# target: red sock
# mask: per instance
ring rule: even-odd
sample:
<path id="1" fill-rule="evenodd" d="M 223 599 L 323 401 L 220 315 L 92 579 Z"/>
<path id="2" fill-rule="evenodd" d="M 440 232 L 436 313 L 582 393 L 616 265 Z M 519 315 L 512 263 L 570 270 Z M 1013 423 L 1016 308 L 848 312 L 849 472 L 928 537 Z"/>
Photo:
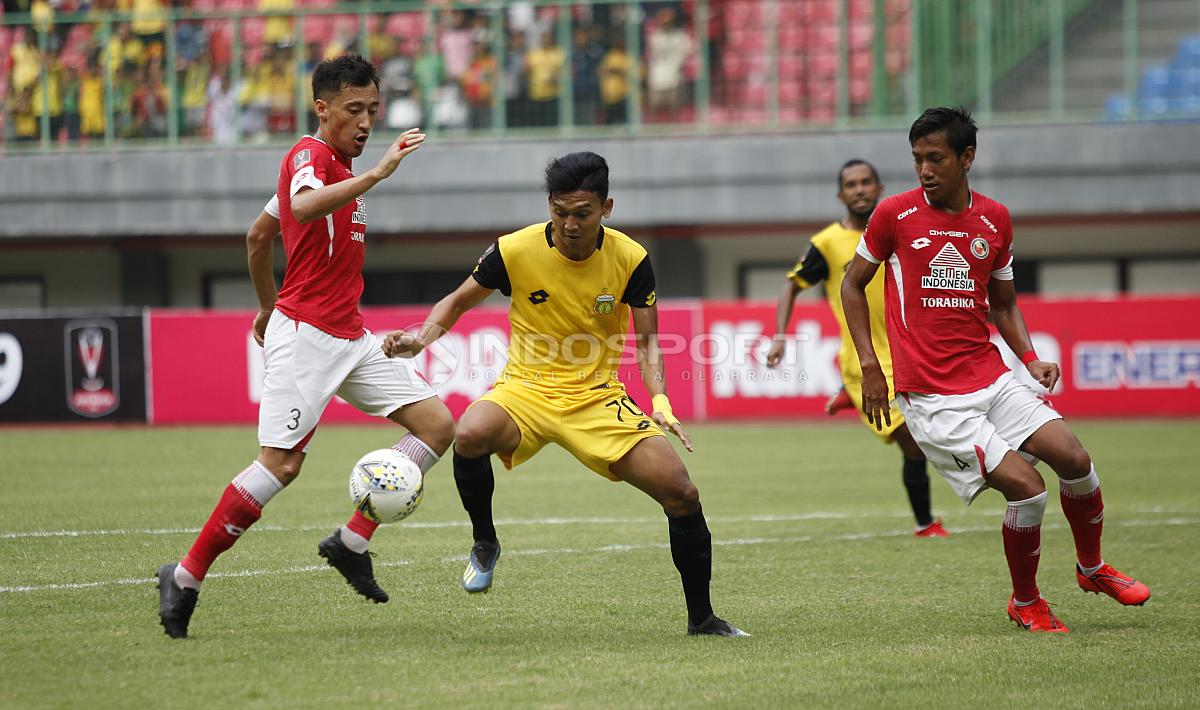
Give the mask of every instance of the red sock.
<path id="1" fill-rule="evenodd" d="M 1040 556 L 1040 526 L 1020 530 L 1016 530 L 1005 525 L 1002 529 L 1004 548 L 1013 586 L 1013 595 L 1018 601 L 1026 602 L 1035 600 L 1041 595 L 1036 582 L 1036 577 Z"/>
<path id="2" fill-rule="evenodd" d="M 1096 487 L 1088 493 L 1078 494 L 1065 484 L 1060 486 L 1060 500 L 1064 514 L 1070 525 L 1075 542 L 1079 564 L 1087 569 L 1102 564 L 1101 547 L 1104 507 L 1098 482 Z"/>
<path id="3" fill-rule="evenodd" d="M 356 510 L 346 525 L 348 529 L 369 541 L 380 524 L 365 517 L 360 511 Z"/>
<path id="4" fill-rule="evenodd" d="M 231 483 L 226 488 L 220 500 L 202 529 L 193 545 L 181 562 L 184 568 L 198 580 L 202 580 L 213 562 L 218 556 L 230 548 L 245 531 L 249 527 L 261 517 L 261 505 L 250 495 L 237 488 Z"/>

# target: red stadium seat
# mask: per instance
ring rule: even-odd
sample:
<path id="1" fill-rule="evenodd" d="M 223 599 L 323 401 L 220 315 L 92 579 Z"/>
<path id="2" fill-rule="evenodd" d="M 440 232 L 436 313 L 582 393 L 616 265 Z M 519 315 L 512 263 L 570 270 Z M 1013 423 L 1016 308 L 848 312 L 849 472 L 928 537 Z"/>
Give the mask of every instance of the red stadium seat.
<path id="1" fill-rule="evenodd" d="M 425 30 L 425 19 L 423 13 L 413 12 L 395 13 L 388 16 L 385 25 L 385 31 L 389 36 L 416 39 L 424 38 Z"/>
<path id="2" fill-rule="evenodd" d="M 808 44 L 807 32 L 805 26 L 800 24 L 784 24 L 779 26 L 779 44 L 780 50 L 785 52 L 802 53 L 807 50 Z"/>
<path id="3" fill-rule="evenodd" d="M 723 10 L 727 26 L 730 30 L 744 28 L 757 28 L 762 26 L 762 3 L 752 0 L 730 0 L 724 4 Z"/>
<path id="4" fill-rule="evenodd" d="M 808 23 L 809 19 L 808 13 L 805 7 L 806 0 L 785 0 L 779 4 L 778 25 L 782 28 L 788 26 L 798 26 L 803 27 Z"/>
<path id="5" fill-rule="evenodd" d="M 323 46 L 331 42 L 337 29 L 330 15 L 312 15 L 305 17 L 303 25 L 303 37 L 306 44 L 316 43 Z"/>
<path id="6" fill-rule="evenodd" d="M 757 29 L 740 29 L 736 30 L 730 30 L 728 34 L 728 47 L 735 48 L 743 52 L 760 51 L 766 48 L 766 38 L 765 33 Z"/>
<path id="7" fill-rule="evenodd" d="M 781 80 L 787 80 L 801 78 L 805 76 L 807 72 L 806 62 L 803 56 L 797 55 L 785 55 L 780 57 L 779 66 L 779 75 Z"/>
<path id="8" fill-rule="evenodd" d="M 839 58 L 835 51 L 826 51 L 810 54 L 807 63 L 807 75 L 810 80 L 817 79 L 831 79 L 837 76 Z"/>
<path id="9" fill-rule="evenodd" d="M 870 22 L 851 22 L 848 28 L 848 34 L 850 47 L 854 49 L 859 49 L 869 47 L 872 41 L 874 28 Z"/>
<path id="10" fill-rule="evenodd" d="M 246 17 L 241 19 L 240 23 L 241 41 L 246 46 L 259 46 L 263 44 L 267 19 L 264 17 Z"/>
<path id="11" fill-rule="evenodd" d="M 830 25 L 816 25 L 808 27 L 807 40 L 809 51 L 835 51 L 840 45 L 839 30 L 836 24 Z"/>
<path id="12" fill-rule="evenodd" d="M 780 106 L 796 106 L 802 104 L 804 97 L 804 88 L 800 80 L 781 80 L 779 84 L 779 94 L 778 98 Z"/>

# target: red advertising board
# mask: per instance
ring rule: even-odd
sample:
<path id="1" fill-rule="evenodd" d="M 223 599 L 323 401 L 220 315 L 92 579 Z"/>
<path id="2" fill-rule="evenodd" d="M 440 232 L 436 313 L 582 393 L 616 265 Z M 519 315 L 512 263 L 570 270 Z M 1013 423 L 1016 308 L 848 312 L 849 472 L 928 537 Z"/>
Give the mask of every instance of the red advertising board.
<path id="1" fill-rule="evenodd" d="M 1040 357 L 1061 363 L 1064 377 L 1050 398 L 1063 414 L 1090 416 L 1200 416 L 1200 298 L 1127 298 L 1107 300 L 1042 300 L 1027 298 L 1021 304 Z M 822 404 L 840 385 L 836 358 L 840 343 L 836 324 L 824 303 L 799 304 L 789 328 L 790 343 L 784 363 L 772 370 L 763 363 L 773 330 L 774 306 L 766 303 L 680 302 L 660 305 L 660 331 L 667 372 L 666 384 L 677 415 L 691 421 L 822 416 Z M 262 354 L 249 333 L 253 312 L 176 311 L 155 309 L 149 317 L 152 421 L 160 423 L 232 423 L 256 421 L 262 375 Z M 505 309 L 484 307 L 468 313 L 452 331 L 421 356 L 418 364 L 456 415 L 493 385 L 504 364 L 509 332 Z M 367 327 L 378 333 L 419 324 L 428 311 L 426 307 L 365 309 Z M 630 341 L 620 375 L 636 401 L 648 406 Z M 370 420 L 342 401 L 333 401 L 322 421 L 347 422 Z M 1000 346 L 1011 366 L 1016 357 Z M 1018 365 L 1018 375 L 1030 381 Z"/>

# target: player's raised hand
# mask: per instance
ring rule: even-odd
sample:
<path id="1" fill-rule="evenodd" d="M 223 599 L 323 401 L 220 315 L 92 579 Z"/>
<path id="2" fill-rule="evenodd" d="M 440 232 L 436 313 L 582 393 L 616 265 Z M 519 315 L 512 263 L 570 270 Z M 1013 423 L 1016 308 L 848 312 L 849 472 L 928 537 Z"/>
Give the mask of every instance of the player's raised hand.
<path id="1" fill-rule="evenodd" d="M 1060 368 L 1056 363 L 1038 360 L 1033 360 L 1026 365 L 1028 371 L 1035 380 L 1049 391 L 1052 391 L 1060 377 Z"/>
<path id="2" fill-rule="evenodd" d="M 380 180 L 385 179 L 393 174 L 403 159 L 418 149 L 427 137 L 419 128 L 413 128 L 404 132 L 389 146 L 384 155 L 373 169 Z"/>
<path id="3" fill-rule="evenodd" d="M 774 339 L 766 357 L 766 364 L 768 368 L 776 368 L 782 359 L 786 349 L 786 338 L 778 337 Z"/>
<path id="4" fill-rule="evenodd" d="M 397 330 L 388 333 L 384 339 L 382 347 L 384 354 L 388 357 L 412 357 L 420 353 L 424 346 L 416 336 L 403 330 Z"/>
<path id="5" fill-rule="evenodd" d="M 653 412 L 652 418 L 664 432 L 669 432 L 675 435 L 681 442 L 688 452 L 693 452 L 694 448 L 689 437 L 678 420 L 673 415 L 669 417 L 662 412 Z"/>
<path id="6" fill-rule="evenodd" d="M 256 316 L 253 323 L 253 331 L 254 339 L 261 348 L 264 345 L 265 333 L 272 311 L 273 310 L 261 310 Z"/>
<path id="7" fill-rule="evenodd" d="M 862 394 L 862 409 L 868 420 L 875 425 L 878 431 L 882 431 L 884 422 L 891 427 L 889 399 L 887 380 L 879 366 L 863 367 Z"/>

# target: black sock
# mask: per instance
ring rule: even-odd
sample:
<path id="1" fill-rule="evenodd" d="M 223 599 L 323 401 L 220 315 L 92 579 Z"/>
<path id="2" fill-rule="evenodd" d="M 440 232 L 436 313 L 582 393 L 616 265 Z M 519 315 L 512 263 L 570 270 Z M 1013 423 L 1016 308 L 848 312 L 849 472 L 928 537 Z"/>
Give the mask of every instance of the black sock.
<path id="1" fill-rule="evenodd" d="M 460 455 L 455 451 L 453 455 L 453 465 L 454 477 L 461 501 L 472 522 L 474 541 L 496 541 L 497 537 L 492 516 L 491 501 L 494 489 L 494 478 L 491 464 L 490 455 L 474 458 L 467 458 Z"/>
<path id="2" fill-rule="evenodd" d="M 926 463 L 925 459 L 915 460 L 905 458 L 903 469 L 903 482 L 918 526 L 928 526 L 934 519 L 931 513 L 930 490 L 929 478 L 926 472 Z"/>
<path id="3" fill-rule="evenodd" d="M 710 586 L 712 555 L 711 537 L 702 509 L 692 514 L 678 517 L 668 517 L 670 542 L 673 561 L 680 574 L 685 596 L 689 620 L 694 625 L 702 623 L 713 613 L 710 598 Z"/>

